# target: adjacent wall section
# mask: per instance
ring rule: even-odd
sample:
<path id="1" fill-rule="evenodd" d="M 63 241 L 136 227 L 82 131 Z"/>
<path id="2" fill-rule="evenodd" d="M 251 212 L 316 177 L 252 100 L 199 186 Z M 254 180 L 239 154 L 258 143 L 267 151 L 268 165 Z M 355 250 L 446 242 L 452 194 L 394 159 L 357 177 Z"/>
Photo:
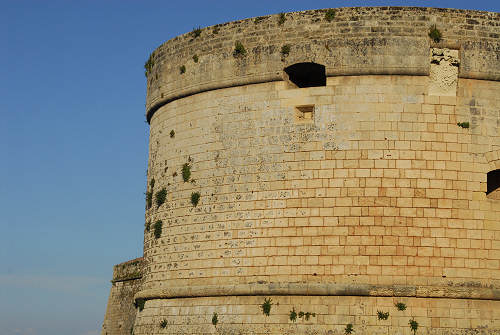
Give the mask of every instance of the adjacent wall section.
<path id="1" fill-rule="evenodd" d="M 113 273 L 112 285 L 109 297 L 101 335 L 131 335 L 136 316 L 136 309 L 133 297 L 139 290 L 142 283 L 142 278 L 143 258 L 138 258 L 114 266 Z"/>

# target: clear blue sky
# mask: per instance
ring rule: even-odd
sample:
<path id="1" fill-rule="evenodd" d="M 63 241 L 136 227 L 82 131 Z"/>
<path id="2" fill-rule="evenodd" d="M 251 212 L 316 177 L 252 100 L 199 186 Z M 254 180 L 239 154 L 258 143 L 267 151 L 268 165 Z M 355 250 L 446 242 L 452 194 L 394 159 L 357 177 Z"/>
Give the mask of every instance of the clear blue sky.
<path id="1" fill-rule="evenodd" d="M 289 0 L 261 1 L 134 1 L 128 0 L 50 1 L 0 0 L 0 334 L 73 335 L 99 335 L 106 306 L 113 265 L 142 255 L 144 212 L 144 196 L 147 160 L 148 127 L 144 117 L 145 92 L 146 88 L 143 65 L 151 52 L 164 41 L 198 27 L 262 15 L 299 10 L 348 6 L 412 5 L 500 11 L 499 0 L 457 1 L 293 1 Z"/>

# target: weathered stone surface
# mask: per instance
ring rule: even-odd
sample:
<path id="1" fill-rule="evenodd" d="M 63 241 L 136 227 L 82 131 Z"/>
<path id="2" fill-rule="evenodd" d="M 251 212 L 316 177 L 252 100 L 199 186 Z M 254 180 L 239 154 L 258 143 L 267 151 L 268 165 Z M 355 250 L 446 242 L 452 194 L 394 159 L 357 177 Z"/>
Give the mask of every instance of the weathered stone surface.
<path id="1" fill-rule="evenodd" d="M 203 28 L 197 38 L 192 31 L 163 43 L 152 55 L 153 65 L 148 81 L 147 117 L 148 121 L 160 105 L 177 98 L 213 89 L 282 79 L 282 71 L 285 66 L 299 62 L 316 62 L 326 66 L 328 75 L 359 75 L 380 74 L 429 75 L 428 51 L 430 46 L 443 47 L 460 50 L 463 61 L 460 70 L 460 78 L 500 80 L 500 13 L 463 10 L 409 7 L 358 7 L 336 9 L 334 21 L 328 22 L 325 18 L 326 10 L 317 10 L 287 13 L 285 22 L 280 26 L 279 15 L 266 16 L 257 23 L 254 18 Z M 429 30 L 435 24 L 444 37 L 438 44 L 428 38 Z M 245 57 L 232 57 L 237 40 L 242 43 L 247 53 Z M 284 58 L 280 52 L 284 45 L 290 45 L 290 53 Z M 181 75 L 179 69 L 183 64 L 187 71 Z M 198 55 L 198 63 L 191 58 Z"/>
<path id="2" fill-rule="evenodd" d="M 496 191 L 486 195 L 487 172 L 500 168 L 500 104 L 499 13 L 439 9 L 379 7 L 337 9 L 334 21 L 325 20 L 326 10 L 287 13 L 285 23 L 278 25 L 279 15 L 228 23 L 202 29 L 200 36 L 185 34 L 163 44 L 152 54 L 153 65 L 148 74 L 147 118 L 151 125 L 147 192 L 153 195 L 164 187 L 167 191 L 166 203 L 147 208 L 142 281 L 134 299 L 145 301 L 145 309 L 137 314 L 133 334 L 342 334 L 347 324 L 352 322 L 356 334 L 409 334 L 409 320 L 414 317 L 422 334 L 500 334 L 500 204 Z M 284 73 L 284 68 L 299 62 L 315 62 L 326 67 L 326 86 L 299 88 Z M 308 320 L 289 321 L 291 309 L 317 314 Z M 270 316 L 264 316 L 259 306 L 267 296 L 275 302 Z M 438 44 L 427 36 L 434 23 L 444 37 Z M 378 310 L 391 312 L 389 320 L 377 320 Z M 236 40 L 242 43 L 247 53 L 234 53 Z M 407 303 L 407 311 L 396 311 L 395 302 Z M 154 224 L 161 221 L 161 236 L 155 236 Z M 215 311 L 221 321 L 215 328 L 211 323 Z M 117 271 L 131 279 L 133 271 Z M 192 203 L 193 194 L 200 194 L 199 203 Z M 185 64 L 185 74 L 178 70 Z"/>
<path id="3" fill-rule="evenodd" d="M 108 301 L 106 313 L 103 324 L 102 335 L 131 335 L 136 316 L 136 308 L 134 305 L 134 295 L 140 290 L 142 282 L 142 276 L 143 258 L 138 258 L 114 266 L 112 284 Z"/>

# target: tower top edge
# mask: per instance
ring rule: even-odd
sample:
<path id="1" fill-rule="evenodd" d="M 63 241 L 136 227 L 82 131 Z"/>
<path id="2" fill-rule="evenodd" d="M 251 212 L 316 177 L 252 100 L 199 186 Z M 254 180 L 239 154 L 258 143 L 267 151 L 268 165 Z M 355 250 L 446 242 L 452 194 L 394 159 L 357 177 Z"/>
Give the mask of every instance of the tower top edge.
<path id="1" fill-rule="evenodd" d="M 451 14 L 472 15 L 486 17 L 491 16 L 492 19 L 496 18 L 500 20 L 500 12 L 495 12 L 471 9 L 448 8 L 434 7 L 406 6 L 356 6 L 354 7 L 336 7 L 304 10 L 300 11 L 284 12 L 270 14 L 259 16 L 255 16 L 242 19 L 229 21 L 203 27 L 198 27 L 202 32 L 211 29 L 218 27 L 229 27 L 249 22 L 251 23 L 258 19 L 259 21 L 276 17 L 282 14 L 289 15 L 314 15 L 312 16 L 324 14 L 329 10 L 332 10 L 355 14 L 362 15 L 367 11 L 380 11 L 389 10 L 409 13 L 414 12 L 414 14 L 434 14 L 441 13 L 442 15 Z M 191 38 L 194 30 L 176 36 L 163 42 L 155 50 L 172 41 L 184 38 Z"/>
<path id="2" fill-rule="evenodd" d="M 158 108 L 172 101 L 198 93 L 223 88 L 280 80 L 284 68 L 295 63 L 314 62 L 325 66 L 327 76 L 388 74 L 403 75 L 425 75 L 429 73 L 429 47 L 446 47 L 460 50 L 460 57 L 465 60 L 460 68 L 459 77 L 492 80 L 500 80 L 500 60 L 497 56 L 500 51 L 500 13 L 474 10 L 421 7 L 347 7 L 309 10 L 268 15 L 223 23 L 196 29 L 168 40 L 153 51 L 145 65 L 147 82 L 146 118 L 149 122 Z M 431 39 L 429 32 L 433 27 L 439 30 L 443 38 L 437 43 Z"/>

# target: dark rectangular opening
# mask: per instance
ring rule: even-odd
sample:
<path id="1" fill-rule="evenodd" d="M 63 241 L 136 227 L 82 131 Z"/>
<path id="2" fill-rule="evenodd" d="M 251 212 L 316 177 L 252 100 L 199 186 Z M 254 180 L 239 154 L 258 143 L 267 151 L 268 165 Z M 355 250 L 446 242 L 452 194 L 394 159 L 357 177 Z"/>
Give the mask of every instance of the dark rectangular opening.
<path id="1" fill-rule="evenodd" d="M 488 194 L 494 191 L 500 187 L 500 169 L 496 169 L 498 170 L 494 170 L 487 173 L 487 190 L 486 194 Z"/>
<path id="2" fill-rule="evenodd" d="M 326 79 L 325 66 L 311 62 L 300 63 L 294 64 L 284 69 L 284 70 L 288 76 L 289 80 L 300 88 L 322 86 L 326 86 Z"/>

